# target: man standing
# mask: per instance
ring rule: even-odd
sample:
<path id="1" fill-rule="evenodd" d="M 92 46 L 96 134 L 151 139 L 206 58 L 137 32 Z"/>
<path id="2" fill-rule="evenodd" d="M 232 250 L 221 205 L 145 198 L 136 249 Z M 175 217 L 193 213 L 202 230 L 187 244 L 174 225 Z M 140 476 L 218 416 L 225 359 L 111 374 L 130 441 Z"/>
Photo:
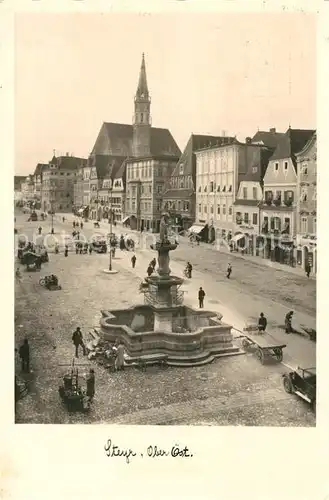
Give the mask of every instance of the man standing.
<path id="1" fill-rule="evenodd" d="M 309 278 L 311 270 L 311 267 L 309 262 L 308 261 L 305 267 L 305 270 L 307 278 Z"/>
<path id="2" fill-rule="evenodd" d="M 28 340 L 29 339 L 25 338 L 23 344 L 21 345 L 19 350 L 19 354 L 21 361 L 22 372 L 27 373 L 29 373 L 30 369 L 30 351 L 29 347 Z"/>
<path id="3" fill-rule="evenodd" d="M 116 356 L 115 365 L 116 370 L 124 370 L 124 346 L 122 342 L 120 340 L 117 346 Z"/>
<path id="4" fill-rule="evenodd" d="M 232 272 L 232 267 L 230 263 L 228 264 L 227 273 L 227 278 L 229 279 Z"/>
<path id="5" fill-rule="evenodd" d="M 135 255 L 133 255 L 131 259 L 132 266 L 133 270 L 135 268 L 136 260 L 137 260 Z"/>
<path id="6" fill-rule="evenodd" d="M 64 254 L 65 257 L 68 257 L 68 245 L 65 245 L 65 249 Z"/>
<path id="7" fill-rule="evenodd" d="M 188 278 L 191 279 L 192 277 L 192 268 L 193 270 L 191 263 L 189 262 L 187 262 L 186 271 L 187 269 Z"/>
<path id="8" fill-rule="evenodd" d="M 202 287 L 199 288 L 198 296 L 199 304 L 199 308 L 203 308 L 204 304 L 204 298 L 206 294 L 205 293 Z"/>
<path id="9" fill-rule="evenodd" d="M 263 312 L 261 312 L 260 315 L 258 322 L 258 326 L 259 332 L 265 332 L 267 325 L 267 321 L 266 317 L 265 317 Z"/>
<path id="10" fill-rule="evenodd" d="M 75 345 L 75 355 L 77 359 L 78 357 L 78 350 L 79 346 L 81 346 L 83 350 L 83 354 L 84 356 L 86 355 L 86 351 L 85 346 L 83 340 L 82 333 L 80 327 L 77 327 L 72 336 L 72 340 L 74 345 Z"/>
<path id="11" fill-rule="evenodd" d="M 292 321 L 293 311 L 290 311 L 290 312 L 286 314 L 285 319 L 285 333 L 287 334 L 291 334 L 293 331 L 292 325 Z"/>

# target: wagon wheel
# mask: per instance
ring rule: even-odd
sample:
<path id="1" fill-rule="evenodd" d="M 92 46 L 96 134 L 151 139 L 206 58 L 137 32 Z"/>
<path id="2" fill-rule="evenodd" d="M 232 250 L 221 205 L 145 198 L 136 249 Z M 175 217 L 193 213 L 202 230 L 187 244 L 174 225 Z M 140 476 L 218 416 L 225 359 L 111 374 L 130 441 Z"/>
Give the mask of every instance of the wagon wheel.
<path id="1" fill-rule="evenodd" d="M 275 350 L 274 348 L 274 353 L 278 362 L 281 362 L 283 358 L 283 353 L 281 348 L 276 348 Z"/>
<path id="2" fill-rule="evenodd" d="M 257 348 L 256 353 L 256 357 L 258 358 L 262 365 L 263 364 L 264 364 L 265 359 L 264 354 L 265 353 L 261 350 L 263 349 Z"/>
<path id="3" fill-rule="evenodd" d="M 289 376 L 284 376 L 283 384 L 284 386 L 285 391 L 290 394 L 293 392 L 293 388 L 291 380 Z"/>
<path id="4" fill-rule="evenodd" d="M 247 339 L 243 339 L 242 341 L 242 345 L 243 349 L 247 350 L 250 344 Z"/>
<path id="5" fill-rule="evenodd" d="M 46 281 L 44 280 L 46 279 L 42 278 L 39 280 L 39 284 L 43 286 L 45 286 Z"/>

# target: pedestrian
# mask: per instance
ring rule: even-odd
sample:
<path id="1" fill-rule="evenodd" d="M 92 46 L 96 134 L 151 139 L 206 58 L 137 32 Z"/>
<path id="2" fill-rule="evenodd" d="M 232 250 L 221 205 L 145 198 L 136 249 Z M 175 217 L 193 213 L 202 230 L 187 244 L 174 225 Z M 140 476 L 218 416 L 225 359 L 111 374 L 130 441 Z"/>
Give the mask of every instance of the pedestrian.
<path id="1" fill-rule="evenodd" d="M 147 272 L 149 278 L 151 276 L 154 270 L 153 266 L 151 266 L 150 263 L 147 269 Z"/>
<path id="2" fill-rule="evenodd" d="M 204 306 L 204 298 L 206 294 L 205 293 L 202 287 L 200 287 L 198 292 L 199 308 L 203 308 Z"/>
<path id="3" fill-rule="evenodd" d="M 260 315 L 258 322 L 258 328 L 259 332 L 265 332 L 267 325 L 267 321 L 266 317 L 265 317 L 263 312 L 261 312 Z"/>
<path id="4" fill-rule="evenodd" d="M 67 244 L 65 245 L 64 256 L 67 257 L 68 257 L 68 245 Z"/>
<path id="5" fill-rule="evenodd" d="M 193 269 L 191 264 L 192 263 L 188 262 L 187 263 L 186 269 L 188 277 L 190 280 L 192 277 L 192 269 Z"/>
<path id="6" fill-rule="evenodd" d="M 41 225 L 38 229 L 39 236 L 40 234 L 41 236 L 42 229 Z"/>
<path id="7" fill-rule="evenodd" d="M 113 258 L 115 258 L 115 250 L 116 250 L 114 246 L 113 246 L 110 251 L 111 251 L 112 257 Z"/>
<path id="8" fill-rule="evenodd" d="M 79 243 L 77 242 L 75 242 L 75 253 L 78 254 L 79 252 Z"/>
<path id="9" fill-rule="evenodd" d="M 87 376 L 86 383 L 87 388 L 86 389 L 86 394 L 89 399 L 90 403 L 93 399 L 95 394 L 95 376 L 94 369 L 90 368 L 89 373 Z"/>
<path id="10" fill-rule="evenodd" d="M 308 262 L 305 267 L 305 270 L 307 278 L 309 278 L 311 270 L 311 266 L 309 262 Z"/>
<path id="11" fill-rule="evenodd" d="M 136 262 L 137 259 L 135 255 L 133 255 L 131 259 L 132 267 L 134 270 Z"/>
<path id="12" fill-rule="evenodd" d="M 81 243 L 79 243 L 79 253 L 80 255 L 83 254 L 83 244 Z"/>
<path id="13" fill-rule="evenodd" d="M 122 342 L 120 341 L 119 340 L 117 347 L 116 353 L 115 366 L 116 370 L 124 370 L 124 346 Z"/>
<path id="14" fill-rule="evenodd" d="M 154 257 L 150 263 L 150 265 L 153 269 L 154 271 L 156 264 L 156 260 Z"/>
<path id="15" fill-rule="evenodd" d="M 75 347 L 75 357 L 78 358 L 78 350 L 79 346 L 81 346 L 83 350 L 83 354 L 84 356 L 86 355 L 86 351 L 85 346 L 83 340 L 82 333 L 80 327 L 77 327 L 72 336 L 72 340 Z"/>
<path id="16" fill-rule="evenodd" d="M 55 254 L 58 254 L 59 252 L 59 245 L 57 242 L 55 245 L 54 251 L 55 249 Z"/>
<path id="17" fill-rule="evenodd" d="M 15 275 L 16 278 L 19 282 L 21 279 L 21 274 L 19 266 L 16 270 Z"/>
<path id="18" fill-rule="evenodd" d="M 23 343 L 20 347 L 19 350 L 19 354 L 21 361 L 22 372 L 27 373 L 29 373 L 30 369 L 30 350 L 28 340 L 29 339 L 25 338 Z"/>
<path id="19" fill-rule="evenodd" d="M 80 238 L 80 232 L 78 231 L 77 230 L 76 235 L 77 240 L 81 239 Z"/>
<path id="20" fill-rule="evenodd" d="M 83 222 L 80 223 L 80 228 L 83 229 Z"/>
<path id="21" fill-rule="evenodd" d="M 292 325 L 292 321 L 293 311 L 291 311 L 287 313 L 285 317 L 285 333 L 287 334 L 291 334 L 293 331 Z"/>
<path id="22" fill-rule="evenodd" d="M 73 221 L 73 228 L 75 228 L 75 221 Z"/>
<path id="23" fill-rule="evenodd" d="M 231 275 L 232 271 L 232 267 L 230 263 L 229 262 L 227 269 L 227 278 L 229 279 Z"/>
<path id="24" fill-rule="evenodd" d="M 63 224 L 65 221 L 65 217 L 63 215 L 62 220 Z"/>
<path id="25" fill-rule="evenodd" d="M 92 252 L 92 245 L 93 244 L 89 243 L 89 253 L 91 256 Z"/>

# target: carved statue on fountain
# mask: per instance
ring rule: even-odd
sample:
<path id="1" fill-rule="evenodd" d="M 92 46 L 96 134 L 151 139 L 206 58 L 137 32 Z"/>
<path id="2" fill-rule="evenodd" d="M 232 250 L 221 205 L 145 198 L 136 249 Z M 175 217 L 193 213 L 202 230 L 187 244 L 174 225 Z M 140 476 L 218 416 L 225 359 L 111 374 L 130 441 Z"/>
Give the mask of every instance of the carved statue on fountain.
<path id="1" fill-rule="evenodd" d="M 168 236 L 168 228 L 169 224 L 168 219 L 169 219 L 168 214 L 163 214 L 160 223 L 160 242 L 162 245 L 168 243 L 169 243 Z"/>
<path id="2" fill-rule="evenodd" d="M 157 271 L 160 277 L 168 277 L 171 271 L 169 267 L 170 258 L 169 257 L 169 251 L 176 249 L 178 245 L 170 242 L 168 237 L 169 217 L 166 213 L 162 215 L 160 223 L 160 235 L 159 240 L 155 245 L 151 245 L 151 249 L 158 251 L 158 263 L 159 267 Z"/>

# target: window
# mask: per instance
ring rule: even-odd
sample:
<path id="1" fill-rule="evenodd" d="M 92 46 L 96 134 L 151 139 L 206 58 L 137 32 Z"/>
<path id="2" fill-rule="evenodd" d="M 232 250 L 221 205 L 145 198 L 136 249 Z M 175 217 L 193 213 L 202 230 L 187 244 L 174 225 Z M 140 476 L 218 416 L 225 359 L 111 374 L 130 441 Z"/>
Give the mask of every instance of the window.
<path id="1" fill-rule="evenodd" d="M 60 172 L 60 176 L 61 174 L 63 177 L 64 173 L 65 172 Z"/>
<path id="2" fill-rule="evenodd" d="M 302 217 L 301 220 L 301 232 L 302 234 L 306 234 L 307 232 L 307 217 Z"/>
<path id="3" fill-rule="evenodd" d="M 249 220 L 249 214 L 248 213 L 244 213 L 244 223 L 248 224 Z"/>
<path id="4" fill-rule="evenodd" d="M 188 212 L 189 208 L 189 202 L 186 202 L 186 209 Z"/>
<path id="5" fill-rule="evenodd" d="M 257 225 L 258 223 L 258 215 L 257 213 L 253 213 L 252 216 L 252 221 L 253 225 Z"/>
<path id="6" fill-rule="evenodd" d="M 302 167 L 301 172 L 303 175 L 307 175 L 308 171 L 308 165 L 307 163 L 303 163 Z"/>
<path id="7" fill-rule="evenodd" d="M 271 191 L 266 191 L 265 194 L 265 203 L 268 204 L 272 204 L 273 198 L 273 192 Z"/>
<path id="8" fill-rule="evenodd" d="M 248 194 L 247 189 L 247 187 L 244 187 L 243 190 L 243 198 L 246 199 L 247 199 Z"/>
<path id="9" fill-rule="evenodd" d="M 258 167 L 256 166 L 254 167 L 252 167 L 252 173 L 257 173 L 258 169 Z"/>
<path id="10" fill-rule="evenodd" d="M 141 122 L 143 122 L 143 113 L 141 113 Z"/>
<path id="11" fill-rule="evenodd" d="M 317 188 L 318 187 L 314 186 L 313 199 L 313 201 L 317 201 Z"/>
<path id="12" fill-rule="evenodd" d="M 199 186 L 198 191 L 199 192 L 201 192 L 201 186 Z"/>
<path id="13" fill-rule="evenodd" d="M 213 205 L 211 205 L 210 208 L 210 213 L 213 214 Z"/>
<path id="14" fill-rule="evenodd" d="M 224 186 L 222 192 L 225 192 L 226 190 L 226 186 Z"/>
<path id="15" fill-rule="evenodd" d="M 220 206 L 218 203 L 217 208 L 217 213 L 219 216 L 220 212 Z"/>
<path id="16" fill-rule="evenodd" d="M 214 181 L 210 182 L 210 192 L 213 193 L 214 191 L 214 182 L 212 182 Z"/>
<path id="17" fill-rule="evenodd" d="M 227 214 L 226 213 L 226 206 L 227 205 L 223 204 L 223 215 Z"/>
<path id="18" fill-rule="evenodd" d="M 147 186 L 149 187 L 149 194 L 152 194 L 152 186 L 151 185 Z"/>
<path id="19" fill-rule="evenodd" d="M 180 176 L 181 175 L 183 174 L 183 169 L 184 165 L 182 162 L 179 167 Z"/>
<path id="20" fill-rule="evenodd" d="M 178 210 L 181 210 L 181 201 L 178 201 Z"/>
<path id="21" fill-rule="evenodd" d="M 315 216 L 313 219 L 313 233 L 316 234 L 317 226 L 317 219 Z"/>
<path id="22" fill-rule="evenodd" d="M 220 186 L 218 184 L 217 188 L 217 192 L 220 192 Z"/>
<path id="23" fill-rule="evenodd" d="M 207 186 L 204 187 L 204 192 L 207 192 Z"/>
<path id="24" fill-rule="evenodd" d="M 230 185 L 228 191 L 231 192 L 232 192 L 232 185 Z"/>
<path id="25" fill-rule="evenodd" d="M 199 204 L 199 213 L 203 212 L 202 211 L 202 206 L 203 205 Z"/>
<path id="26" fill-rule="evenodd" d="M 162 193 L 162 185 L 160 184 L 158 185 L 157 186 L 157 192 L 158 194 Z"/>
<path id="27" fill-rule="evenodd" d="M 278 171 L 279 165 L 278 163 L 275 163 L 275 171 Z"/>
<path id="28" fill-rule="evenodd" d="M 303 191 L 302 189 L 300 201 L 302 202 L 306 202 L 307 200 L 307 191 L 305 188 Z"/>
<path id="29" fill-rule="evenodd" d="M 207 206 L 204 206 L 204 213 L 207 214 Z"/>
<path id="30" fill-rule="evenodd" d="M 232 215 L 232 206 L 230 206 L 229 209 L 228 214 L 231 215 Z"/>
<path id="31" fill-rule="evenodd" d="M 255 187 L 253 187 L 253 199 L 256 200 L 257 198 L 257 188 Z"/>
<path id="32" fill-rule="evenodd" d="M 287 171 L 288 169 L 288 162 L 285 161 L 284 164 L 284 170 Z"/>

